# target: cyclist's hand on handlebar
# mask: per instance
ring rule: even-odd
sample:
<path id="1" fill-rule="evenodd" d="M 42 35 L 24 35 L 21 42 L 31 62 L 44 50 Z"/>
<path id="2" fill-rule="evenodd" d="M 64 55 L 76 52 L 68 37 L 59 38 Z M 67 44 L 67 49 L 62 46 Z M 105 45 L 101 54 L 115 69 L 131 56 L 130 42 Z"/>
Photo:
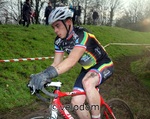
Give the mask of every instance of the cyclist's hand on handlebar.
<path id="1" fill-rule="evenodd" d="M 50 83 L 52 81 L 50 79 L 55 77 L 59 75 L 58 74 L 56 70 L 53 66 L 48 67 L 45 71 L 44 69 L 44 71 L 37 74 L 32 75 L 30 76 L 31 80 L 29 82 L 28 87 L 31 89 L 32 93 L 33 94 L 34 94 L 36 90 L 41 90 L 46 83 Z"/>
<path id="2" fill-rule="evenodd" d="M 32 94 L 34 94 L 37 90 L 41 90 L 44 86 L 46 83 L 50 83 L 52 81 L 48 78 L 50 77 L 46 77 L 48 76 L 44 73 L 43 72 L 36 74 L 32 74 L 30 77 L 30 82 L 29 80 L 28 86 L 30 89 Z"/>

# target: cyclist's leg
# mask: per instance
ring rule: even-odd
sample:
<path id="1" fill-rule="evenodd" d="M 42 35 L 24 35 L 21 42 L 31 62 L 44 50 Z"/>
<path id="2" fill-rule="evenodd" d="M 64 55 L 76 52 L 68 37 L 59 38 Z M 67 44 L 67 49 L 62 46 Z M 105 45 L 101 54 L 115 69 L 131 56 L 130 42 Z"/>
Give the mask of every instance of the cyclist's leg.
<path id="1" fill-rule="evenodd" d="M 100 100 L 99 93 L 96 89 L 95 87 L 98 85 L 99 85 L 99 75 L 97 73 L 90 71 L 85 75 L 85 76 L 82 81 L 83 85 L 84 88 L 86 93 L 87 99 L 89 103 L 90 109 L 92 114 L 92 118 L 95 119 L 100 119 Z"/>
<path id="2" fill-rule="evenodd" d="M 86 90 L 87 99 L 88 99 L 92 114 L 93 117 L 91 118 L 95 119 L 99 119 L 100 117 L 100 100 L 99 93 L 96 89 L 95 87 L 99 85 L 111 76 L 113 72 L 113 63 L 111 62 L 107 62 L 109 63 L 100 63 L 91 68 L 88 72 L 84 77 L 82 81 L 85 92 Z"/>
<path id="3" fill-rule="evenodd" d="M 76 112 L 80 119 L 91 119 L 89 111 L 86 109 L 86 105 L 84 104 L 86 97 L 85 95 L 80 95 L 76 96 L 73 96 L 72 98 L 72 102 L 71 100 L 74 110 L 75 108 Z"/>
<path id="4" fill-rule="evenodd" d="M 75 110 L 76 108 L 77 116 L 78 115 L 80 119 L 90 119 L 90 115 L 89 110 L 85 109 L 85 104 L 86 96 L 84 95 L 77 95 L 79 96 L 74 96 L 72 97 L 72 101 L 71 102 L 74 108 Z M 83 92 L 84 91 L 82 83 L 82 80 L 85 75 L 87 72 L 87 71 L 82 68 L 82 69 L 77 79 L 76 80 L 75 84 L 74 85 L 73 91 L 79 91 Z M 81 108 L 77 110 L 76 107 L 77 109 L 77 105 L 78 107 L 82 107 Z"/>

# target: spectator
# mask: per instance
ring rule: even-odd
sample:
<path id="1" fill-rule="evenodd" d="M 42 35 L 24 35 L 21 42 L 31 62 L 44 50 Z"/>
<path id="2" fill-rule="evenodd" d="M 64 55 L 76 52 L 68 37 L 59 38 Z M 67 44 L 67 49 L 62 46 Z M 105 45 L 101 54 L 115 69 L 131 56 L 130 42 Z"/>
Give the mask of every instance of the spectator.
<path id="1" fill-rule="evenodd" d="M 80 20 L 81 12 L 81 6 L 79 4 L 76 11 L 76 21 L 77 25 L 80 25 L 81 24 Z"/>
<path id="2" fill-rule="evenodd" d="M 92 16 L 93 20 L 93 24 L 96 25 L 96 19 L 97 21 L 99 17 L 98 12 L 94 11 Z"/>
<path id="3" fill-rule="evenodd" d="M 44 17 L 46 18 L 45 23 L 46 25 L 50 24 L 48 22 L 49 14 L 51 13 L 52 9 L 51 2 L 49 2 L 48 5 L 45 10 L 45 14 Z"/>
<path id="4" fill-rule="evenodd" d="M 30 0 L 26 0 L 23 6 L 23 26 L 25 26 L 29 27 L 30 21 L 31 11 Z"/>

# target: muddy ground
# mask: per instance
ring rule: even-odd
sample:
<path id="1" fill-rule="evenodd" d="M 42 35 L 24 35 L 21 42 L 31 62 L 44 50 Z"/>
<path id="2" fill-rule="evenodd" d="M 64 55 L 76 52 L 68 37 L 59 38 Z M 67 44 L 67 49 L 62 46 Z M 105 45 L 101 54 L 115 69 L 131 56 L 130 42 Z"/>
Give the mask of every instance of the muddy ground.
<path id="1" fill-rule="evenodd" d="M 127 102 L 131 109 L 132 109 L 135 119 L 150 119 L 150 91 L 145 87 L 144 87 L 134 74 L 131 72 L 130 67 L 130 63 L 137 60 L 141 58 L 143 56 L 136 56 L 132 57 L 126 57 L 118 59 L 115 62 L 114 60 L 115 67 L 115 71 L 113 76 L 103 84 L 100 87 L 101 93 L 106 100 L 108 100 L 115 97 L 120 98 Z M 11 110 L 6 113 L 0 113 L 0 119 L 21 119 L 26 115 L 37 112 L 34 110 L 43 110 L 48 107 L 46 104 L 38 100 L 33 104 L 30 104 L 32 105 L 26 107 L 22 107 L 16 108 Z M 144 56 L 149 57 L 150 56 L 150 52 L 146 53 L 145 52 Z"/>

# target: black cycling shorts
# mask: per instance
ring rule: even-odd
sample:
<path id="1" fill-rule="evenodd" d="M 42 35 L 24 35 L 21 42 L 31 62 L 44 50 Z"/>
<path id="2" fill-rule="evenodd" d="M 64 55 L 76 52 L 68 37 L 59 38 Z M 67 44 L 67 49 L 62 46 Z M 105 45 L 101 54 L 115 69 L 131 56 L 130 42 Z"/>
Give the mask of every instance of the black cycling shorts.
<path id="1" fill-rule="evenodd" d="M 100 76 L 99 86 L 101 84 L 113 74 L 113 70 L 114 70 L 113 66 L 113 62 L 112 61 L 108 63 L 102 63 L 104 62 L 99 63 L 92 67 L 86 70 L 83 68 L 82 69 L 77 79 L 76 80 L 76 81 L 73 88 L 74 92 L 75 90 L 80 91 L 84 91 L 83 85 L 82 84 L 82 80 L 86 74 L 86 73 L 90 71 L 98 73 L 100 75 L 99 78 Z"/>

